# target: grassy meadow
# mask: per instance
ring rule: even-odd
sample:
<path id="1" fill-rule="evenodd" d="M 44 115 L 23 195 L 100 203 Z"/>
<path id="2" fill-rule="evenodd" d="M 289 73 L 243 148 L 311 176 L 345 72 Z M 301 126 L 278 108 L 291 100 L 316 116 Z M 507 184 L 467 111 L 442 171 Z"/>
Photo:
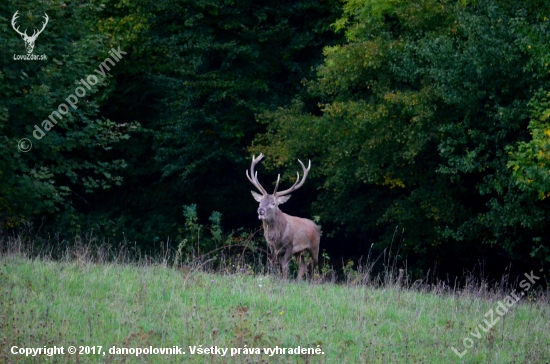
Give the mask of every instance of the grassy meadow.
<path id="1" fill-rule="evenodd" d="M 347 281 L 339 283 L 318 279 L 307 282 L 285 281 L 276 276 L 254 271 L 249 266 L 226 262 L 226 267 L 211 274 L 206 265 L 173 265 L 143 260 L 139 262 L 101 262 L 77 257 L 55 261 L 47 257 L 35 258 L 12 253 L 0 255 L 0 362 L 9 363 L 188 363 L 545 363 L 550 362 L 550 309 L 547 295 L 533 289 L 524 296 L 487 332 L 479 329 L 489 310 L 495 309 L 512 288 L 490 289 L 482 284 L 452 290 L 443 284 L 435 285 L 398 279 L 391 275 L 384 280 L 378 280 L 356 271 L 349 271 Z M 12 348 L 64 346 L 65 350 L 70 346 L 88 346 L 89 354 L 40 355 L 35 357 L 11 353 Z M 172 355 L 137 355 L 109 354 L 110 348 L 171 348 L 177 345 L 186 354 Z M 276 348 L 317 348 L 324 354 L 258 354 L 255 350 Z M 191 354 L 189 346 L 228 348 L 226 355 Z M 230 355 L 231 348 L 247 348 L 253 352 Z M 466 344 L 472 346 L 460 359 L 451 348 L 463 353 Z"/>

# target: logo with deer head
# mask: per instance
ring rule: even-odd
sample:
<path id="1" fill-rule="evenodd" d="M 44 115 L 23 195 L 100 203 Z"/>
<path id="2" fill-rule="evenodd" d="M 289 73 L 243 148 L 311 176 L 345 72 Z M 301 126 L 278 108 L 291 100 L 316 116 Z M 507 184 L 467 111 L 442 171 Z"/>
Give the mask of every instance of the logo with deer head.
<path id="1" fill-rule="evenodd" d="M 11 24 L 14 30 L 21 36 L 25 43 L 25 47 L 28 54 L 32 54 L 35 44 L 36 39 L 42 32 L 45 28 L 48 22 L 49 18 L 45 12 L 44 18 L 46 20 L 43 22 L 42 29 L 38 30 L 36 28 L 30 37 L 27 33 L 27 29 L 23 32 L 19 31 L 19 27 L 16 27 L 16 21 L 19 16 L 17 10 L 11 19 Z"/>

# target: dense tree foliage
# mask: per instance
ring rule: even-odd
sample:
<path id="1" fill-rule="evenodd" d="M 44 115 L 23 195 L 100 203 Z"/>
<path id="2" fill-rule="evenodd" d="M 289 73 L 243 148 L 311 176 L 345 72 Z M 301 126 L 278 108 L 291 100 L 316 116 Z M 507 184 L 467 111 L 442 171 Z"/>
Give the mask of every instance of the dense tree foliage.
<path id="1" fill-rule="evenodd" d="M 64 220 L 70 225 L 75 212 L 76 202 L 80 200 L 85 201 L 84 195 L 100 189 L 106 189 L 122 183 L 121 171 L 127 163 L 110 153 L 113 144 L 128 137 L 130 129 L 137 128 L 137 124 L 123 124 L 114 122 L 101 115 L 100 108 L 109 98 L 113 90 L 113 81 L 108 72 L 103 78 L 94 72 L 109 55 L 110 49 L 123 45 L 120 40 L 98 31 L 93 25 L 100 17 L 102 8 L 94 3 L 61 3 L 47 7 L 40 1 L 26 3 L 24 8 L 17 8 L 11 3 L 0 10 L 2 55 L 0 74 L 0 127 L 2 141 L 0 147 L 0 224 L 4 227 L 12 227 L 26 221 L 55 214 L 57 221 Z M 45 14 L 49 15 L 49 22 L 36 41 L 34 54 L 47 56 L 47 60 L 14 60 L 15 55 L 26 55 L 24 43 L 10 25 L 16 11 L 20 11 L 16 26 L 31 35 L 34 29 L 40 29 L 45 21 Z M 97 84 L 88 90 L 85 98 L 80 100 L 64 115 L 59 113 L 62 104 L 69 105 L 66 99 L 73 95 L 73 102 L 76 88 L 84 85 L 77 83 L 89 75 L 97 75 Z M 32 150 L 25 153 L 18 149 L 18 141 L 24 137 L 32 142 Z M 41 130 L 44 135 L 36 131 L 36 126 Z M 92 26 L 91 30 L 81 24 Z M 39 139 L 32 136 L 35 132 Z"/>
<path id="2" fill-rule="evenodd" d="M 334 43 L 338 37 L 329 27 L 341 12 L 336 1 L 305 1 L 262 4 L 249 1 L 142 1 L 134 3 L 98 0 L 44 8 L 39 1 L 25 10 L 36 18 L 47 12 L 52 20 L 37 43 L 55 42 L 62 35 L 71 49 L 81 46 L 74 41 L 78 36 L 66 31 L 60 33 L 50 25 L 63 23 L 96 40 L 96 49 L 78 48 L 90 64 L 96 67 L 113 45 L 120 44 L 127 53 L 119 65 L 110 71 L 110 82 L 103 95 L 92 100 L 98 114 L 132 130 L 116 139 L 112 137 L 105 157 L 113 157 L 123 168 L 116 177 L 119 187 L 107 189 L 107 185 L 92 193 L 68 184 L 63 214 L 54 214 L 54 209 L 37 211 L 36 216 L 47 216 L 52 232 L 60 231 L 68 236 L 91 230 L 116 239 L 128 238 L 145 246 L 178 234 L 184 221 L 183 205 L 196 204 L 200 214 L 219 210 L 230 228 L 258 225 L 253 218 L 254 201 L 250 198 L 244 172 L 248 163 L 248 148 L 256 134 L 265 128 L 255 120 L 255 114 L 287 104 L 305 89 L 301 79 L 313 76 L 315 67 L 322 62 L 322 50 L 325 45 Z M 17 7 L 13 4 L 5 10 L 5 39 L 22 49 L 22 42 L 8 24 Z M 88 74 L 94 70 L 75 64 L 75 68 L 62 70 L 70 86 L 79 73 Z M 6 133 L 6 161 L 11 158 L 19 133 Z M 58 86 L 59 95 L 50 95 L 55 107 L 70 93 Z M 6 121 L 6 125 L 26 126 L 25 117 L 14 112 L 15 120 Z M 51 178 L 49 188 L 58 189 L 64 177 L 63 172 Z M 27 96 L 23 95 L 16 102 L 36 108 Z M 21 64 L 5 58 L 6 63 L 17 73 Z M 17 183 L 18 176 L 5 172 L 14 179 L 5 183 L 6 189 Z M 54 9 L 60 9 L 72 18 L 62 19 Z M 33 216 L 25 211 L 19 221 L 29 221 Z M 41 145 L 34 145 L 29 155 L 34 158 Z M 26 194 L 26 188 L 16 188 L 15 192 Z M 65 145 L 66 139 L 59 137 L 58 145 Z M 75 166 L 81 169 L 80 160 L 72 160 Z M 11 197 L 9 208 L 18 203 Z M 44 65 L 34 62 L 37 69 Z"/>
<path id="3" fill-rule="evenodd" d="M 550 133 L 550 7 L 544 0 L 490 0 L 480 1 L 422 0 L 289 1 L 266 3 L 244 0 L 206 0 L 136 1 L 100 0 L 53 2 L 10 0 L 0 11 L 0 43 L 5 53 L 0 60 L 0 230 L 8 231 L 29 222 L 44 226 L 44 231 L 70 237 L 91 230 L 104 237 L 134 241 L 145 247 L 157 247 L 157 241 L 200 230 L 200 222 L 210 215 L 213 245 L 221 242 L 221 228 L 257 227 L 249 185 L 244 176 L 252 152 L 267 154 L 261 178 L 268 185 L 275 172 L 284 172 L 285 183 L 293 182 L 297 158 L 313 160 L 309 183 L 283 209 L 301 215 L 315 215 L 323 228 L 322 246 L 334 256 L 356 257 L 400 243 L 400 253 L 414 269 L 439 265 L 471 268 L 478 260 L 531 265 L 549 261 Z M 125 52 L 98 83 L 52 127 L 42 123 L 80 86 L 79 80 L 93 74 L 118 46 Z M 26 53 L 23 42 L 9 24 L 18 9 L 21 29 L 41 26 L 45 11 L 51 20 L 36 42 L 34 54 L 47 54 L 47 60 L 13 60 L 13 55 Z M 30 138 L 34 147 L 24 154 L 16 147 L 21 138 Z M 32 136 L 36 126 L 51 128 L 39 141 Z"/>
<path id="4" fill-rule="evenodd" d="M 505 261 L 534 258 L 548 259 L 549 205 L 536 196 L 546 197 L 548 192 L 548 97 L 548 81 L 549 7 L 545 2 L 480 1 L 475 4 L 451 1 L 409 1 L 364 0 L 344 2 L 344 16 L 333 25 L 346 32 L 346 44 L 325 48 L 325 62 L 318 70 L 318 79 L 311 83 L 311 93 L 322 98 L 320 116 L 313 115 L 307 105 L 298 98 L 292 107 L 262 114 L 270 132 L 258 138 L 255 149 L 289 160 L 298 155 L 316 156 L 324 183 L 315 207 L 323 220 L 336 223 L 349 233 L 358 232 L 389 245 L 397 225 L 405 229 L 403 252 L 424 266 L 476 259 L 483 253 Z"/>

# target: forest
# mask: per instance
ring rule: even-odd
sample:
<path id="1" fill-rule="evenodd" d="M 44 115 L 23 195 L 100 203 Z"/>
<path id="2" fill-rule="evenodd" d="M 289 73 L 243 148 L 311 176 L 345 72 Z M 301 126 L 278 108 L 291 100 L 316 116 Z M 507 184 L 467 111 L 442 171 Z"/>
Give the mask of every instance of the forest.
<path id="1" fill-rule="evenodd" d="M 193 248 L 205 252 L 246 241 L 251 236 L 265 244 L 246 172 L 254 155 L 265 154 L 257 176 L 270 191 L 280 173 L 282 190 L 291 186 L 301 168 L 298 159 L 312 165 L 307 181 L 281 209 L 288 214 L 312 219 L 322 228 L 321 251 L 335 266 L 392 253 L 413 275 L 436 269 L 441 276 L 479 269 L 495 278 L 508 270 L 550 273 L 550 4 L 545 0 L 284 0 L 275 2 L 242 0 L 6 0 L 0 12 L 0 238 L 26 233 L 47 245 L 89 234 L 114 245 L 128 242 L 147 252 L 167 246 L 190 254 Z"/>

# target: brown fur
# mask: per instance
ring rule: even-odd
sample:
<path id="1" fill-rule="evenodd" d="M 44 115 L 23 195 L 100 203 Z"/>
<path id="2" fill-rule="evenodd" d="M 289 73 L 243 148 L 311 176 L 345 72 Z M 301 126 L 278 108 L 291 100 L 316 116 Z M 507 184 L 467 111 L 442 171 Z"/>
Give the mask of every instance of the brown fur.
<path id="1" fill-rule="evenodd" d="M 273 194 L 268 194 L 258 181 L 254 168 L 257 163 L 263 158 L 263 153 L 257 158 L 253 157 L 249 175 L 247 170 L 247 178 L 262 194 L 251 191 L 254 199 L 260 203 L 258 210 L 258 218 L 263 221 L 264 235 L 268 245 L 271 255 L 279 258 L 284 278 L 288 277 L 288 265 L 293 256 L 300 260 L 300 267 L 297 279 L 302 279 L 307 269 L 307 264 L 303 255 L 306 251 L 310 253 L 315 268 L 318 264 L 318 257 L 321 233 L 319 227 L 311 220 L 284 214 L 277 205 L 284 203 L 290 198 L 289 194 L 302 186 L 305 181 L 311 165 L 306 169 L 300 160 L 304 173 L 301 182 L 298 174 L 297 180 L 292 187 L 277 194 L 278 180 Z"/>
<path id="2" fill-rule="evenodd" d="M 288 266 L 292 255 L 300 260 L 300 268 L 297 279 L 301 280 L 307 269 L 307 264 L 303 256 L 303 252 L 309 252 L 312 260 L 314 269 L 318 264 L 318 258 L 320 239 L 320 229 L 314 222 L 308 219 L 293 216 L 285 214 L 278 207 L 272 220 L 263 220 L 264 235 L 269 247 L 271 254 L 279 257 L 283 275 L 286 278 L 288 274 Z"/>

